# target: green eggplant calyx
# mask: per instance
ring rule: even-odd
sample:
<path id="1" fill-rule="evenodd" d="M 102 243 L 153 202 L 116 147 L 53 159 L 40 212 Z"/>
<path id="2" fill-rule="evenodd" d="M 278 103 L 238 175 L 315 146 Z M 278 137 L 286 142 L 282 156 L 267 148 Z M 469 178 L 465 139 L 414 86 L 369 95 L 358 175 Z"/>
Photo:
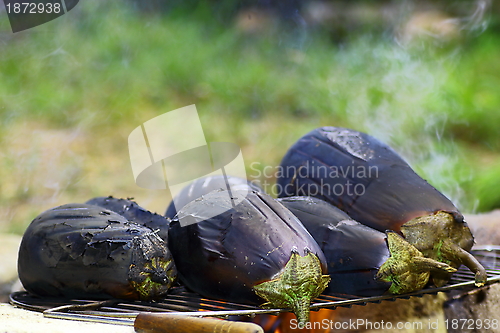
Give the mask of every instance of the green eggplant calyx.
<path id="1" fill-rule="evenodd" d="M 137 242 L 134 238 L 133 259 L 129 269 L 129 282 L 133 289 L 138 293 L 141 300 L 151 300 L 165 295 L 173 284 L 176 278 L 177 272 L 172 257 L 167 254 L 163 241 L 155 234 L 146 235 L 142 242 Z"/>
<path id="2" fill-rule="evenodd" d="M 395 294 L 401 294 L 416 291 L 422 289 L 427 283 L 429 279 L 431 271 L 455 272 L 456 269 L 446 264 L 429 258 L 425 258 L 421 252 L 397 233 L 392 231 L 386 231 L 387 241 L 391 256 L 382 265 L 377 273 L 376 278 L 383 281 L 392 282 L 388 292 Z"/>
<path id="3" fill-rule="evenodd" d="M 154 299 L 166 294 L 172 285 L 175 279 L 173 275 L 168 272 L 172 266 L 173 260 L 164 260 L 161 258 L 154 258 L 149 262 L 144 264 L 141 268 L 132 264 L 130 270 L 136 274 L 130 280 L 131 285 L 139 294 L 140 299 L 145 300 L 149 300 Z"/>
<path id="4" fill-rule="evenodd" d="M 261 307 L 291 309 L 297 317 L 299 323 L 305 323 L 309 321 L 309 308 L 311 300 L 319 296 L 327 286 L 330 280 L 329 275 L 323 275 L 320 261 L 316 255 L 310 252 L 304 256 L 300 256 L 296 251 L 292 251 L 291 257 L 281 272 L 273 279 L 254 286 L 254 290 L 257 295 L 267 301 Z"/>
<path id="5" fill-rule="evenodd" d="M 434 214 L 425 216 L 418 217 L 407 222 L 401 226 L 401 231 L 407 241 L 413 245 L 422 252 L 424 256 L 447 264 L 455 268 L 463 264 L 475 273 L 475 282 L 478 287 L 484 285 L 487 279 L 487 275 L 483 266 L 468 251 L 472 248 L 473 242 L 473 237 L 471 232 L 466 223 L 456 221 L 451 214 L 443 211 L 439 211 Z M 437 286 L 444 285 L 451 277 L 450 273 L 438 272 L 432 272 L 433 283 Z"/>

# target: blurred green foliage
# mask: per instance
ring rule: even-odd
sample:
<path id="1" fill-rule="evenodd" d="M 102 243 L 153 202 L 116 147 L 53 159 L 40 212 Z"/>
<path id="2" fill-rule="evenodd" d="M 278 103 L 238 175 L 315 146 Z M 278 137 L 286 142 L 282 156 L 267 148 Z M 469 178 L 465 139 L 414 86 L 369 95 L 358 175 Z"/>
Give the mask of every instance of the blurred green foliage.
<path id="1" fill-rule="evenodd" d="M 74 11 L 40 27 L 16 34 L 10 34 L 6 16 L 1 19 L 0 68 L 0 101 L 2 159 L 0 163 L 0 214 L 4 229 L 19 232 L 42 210 L 71 201 L 82 202 L 95 195 L 133 196 L 146 207 L 162 212 L 168 203 L 168 195 L 136 188 L 128 161 L 127 137 L 131 130 L 150 118 L 189 104 L 197 104 L 208 141 L 228 141 L 237 143 L 242 147 L 250 178 L 254 176 L 250 164 L 258 161 L 258 168 L 278 164 L 286 149 L 303 134 L 319 126 L 344 126 L 367 132 L 395 147 L 424 178 L 453 199 L 464 211 L 487 210 L 500 207 L 500 193 L 496 185 L 500 180 L 500 144 L 497 127 L 500 122 L 500 36 L 493 31 L 442 45 L 426 44 L 403 47 L 384 35 L 358 34 L 341 44 L 331 43 L 331 37 L 320 32 L 303 34 L 288 33 L 285 26 L 273 26 L 259 34 L 249 34 L 234 28 L 234 22 L 212 18 L 214 12 L 204 4 L 159 15 L 149 12 L 138 12 L 126 2 L 85 0 Z"/>

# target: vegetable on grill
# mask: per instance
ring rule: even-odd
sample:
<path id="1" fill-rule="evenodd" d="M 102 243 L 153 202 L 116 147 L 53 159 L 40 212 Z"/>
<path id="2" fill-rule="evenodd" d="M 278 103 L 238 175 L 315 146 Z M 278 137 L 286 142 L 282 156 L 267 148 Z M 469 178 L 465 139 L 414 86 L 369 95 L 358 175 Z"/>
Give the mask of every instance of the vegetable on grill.
<path id="1" fill-rule="evenodd" d="M 327 286 L 329 278 L 326 274 L 326 264 L 324 255 L 316 242 L 296 217 L 269 195 L 256 192 L 234 191 L 231 196 L 237 198 L 245 197 L 238 205 L 234 206 L 225 191 L 213 191 L 183 207 L 172 221 L 169 233 L 169 243 L 178 269 L 181 282 L 189 288 L 205 297 L 240 303 L 261 305 L 266 307 L 289 308 L 296 314 L 300 322 L 308 321 L 310 301 L 319 295 Z M 213 216 L 214 206 L 226 209 L 223 213 Z"/>
<path id="2" fill-rule="evenodd" d="M 294 196 L 313 196 L 327 201 L 340 208 L 355 220 L 380 231 L 392 230 L 400 233 L 426 257 L 445 263 L 455 268 L 463 264 L 476 274 L 476 286 L 484 285 L 487 276 L 483 267 L 469 252 L 473 244 L 473 237 L 461 214 L 451 201 L 414 172 L 408 164 L 389 146 L 366 134 L 345 128 L 323 127 L 314 130 L 302 137 L 288 150 L 281 163 L 282 171 L 278 176 L 279 197 Z M 452 274 L 439 271 L 432 274 L 433 282 L 440 287 L 449 280 Z"/>
<path id="3" fill-rule="evenodd" d="M 176 276 L 176 271 L 171 255 L 162 239 L 151 229 L 128 221 L 123 217 L 113 212 L 97 206 L 82 204 L 67 204 L 46 211 L 33 220 L 24 234 L 19 251 L 18 264 L 19 277 L 23 285 L 29 292 L 42 296 L 91 299 L 102 299 L 113 298 L 151 300 L 164 296 L 171 286 Z"/>
<path id="4" fill-rule="evenodd" d="M 198 198 L 215 190 L 227 190 L 229 188 L 233 190 L 242 190 L 262 192 L 262 189 L 258 186 L 250 182 L 245 179 L 233 176 L 223 176 L 217 175 L 197 179 L 180 191 L 169 205 L 166 211 L 165 216 L 169 218 L 174 218 L 174 217 L 180 209 L 190 202 Z"/>
<path id="5" fill-rule="evenodd" d="M 389 292 L 393 294 L 398 294 L 416 291 L 422 289 L 428 282 L 431 271 L 455 272 L 455 269 L 443 263 L 423 257 L 422 253 L 394 232 L 383 233 L 353 220 L 344 212 L 332 205 L 322 200 L 311 197 L 288 197 L 277 199 L 304 223 L 303 224 L 320 246 L 324 253 L 328 264 L 328 270 L 331 280 L 325 292 L 329 294 L 347 294 L 361 296 L 377 296 Z"/>

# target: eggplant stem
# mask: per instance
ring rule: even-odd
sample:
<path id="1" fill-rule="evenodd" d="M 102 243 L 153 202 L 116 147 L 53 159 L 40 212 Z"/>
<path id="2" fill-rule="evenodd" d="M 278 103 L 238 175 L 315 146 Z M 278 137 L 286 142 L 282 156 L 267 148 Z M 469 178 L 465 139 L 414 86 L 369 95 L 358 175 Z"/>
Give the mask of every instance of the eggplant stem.
<path id="1" fill-rule="evenodd" d="M 292 309 L 295 314 L 296 314 L 298 322 L 301 323 L 305 323 L 309 321 L 310 317 L 310 305 L 311 299 L 307 298 L 299 298 L 295 303 Z"/>
<path id="2" fill-rule="evenodd" d="M 293 251 L 289 260 L 278 276 L 272 280 L 264 282 L 254 286 L 254 290 L 257 295 L 267 301 L 261 307 L 274 307 L 287 309 L 291 309 L 297 317 L 299 323 L 305 324 L 309 319 L 309 307 L 311 300 L 319 296 L 327 286 L 330 280 L 330 276 L 322 274 L 321 264 L 317 256 L 311 252 L 302 257 L 298 252 Z"/>
<path id="3" fill-rule="evenodd" d="M 415 268 L 416 269 L 422 272 L 428 271 L 433 272 L 441 272 L 443 271 L 447 273 L 453 273 L 457 271 L 457 269 L 445 263 L 443 263 L 433 259 L 424 257 L 414 257 L 413 261 Z"/>
<path id="4" fill-rule="evenodd" d="M 450 248 L 453 250 L 452 254 L 463 264 L 471 270 L 475 275 L 475 285 L 478 287 L 484 286 L 487 280 L 487 274 L 485 269 L 477 259 L 470 253 L 461 248 L 455 244 L 451 244 Z"/>

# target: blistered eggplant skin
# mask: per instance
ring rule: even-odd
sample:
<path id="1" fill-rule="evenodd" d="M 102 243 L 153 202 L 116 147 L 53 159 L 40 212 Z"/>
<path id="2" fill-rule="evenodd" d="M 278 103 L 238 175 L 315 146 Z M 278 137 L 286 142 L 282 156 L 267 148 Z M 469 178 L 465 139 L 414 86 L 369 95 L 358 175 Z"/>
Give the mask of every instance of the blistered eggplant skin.
<path id="1" fill-rule="evenodd" d="M 210 176 L 198 179 L 182 189 L 169 205 L 166 211 L 165 216 L 169 218 L 174 218 L 178 211 L 188 203 L 198 198 L 215 190 L 227 190 L 227 185 L 229 184 L 231 188 L 252 191 L 262 192 L 261 188 L 253 183 L 248 181 L 245 179 L 233 176 L 227 176 L 225 177 L 217 175 L 218 176 Z"/>
<path id="2" fill-rule="evenodd" d="M 149 228 L 154 231 L 157 231 L 158 236 L 167 243 L 168 237 L 169 220 L 163 216 L 149 211 L 138 205 L 135 201 L 127 199 L 120 199 L 109 196 L 107 197 L 97 197 L 89 200 L 85 203 L 87 204 L 99 206 L 112 211 L 122 216 L 126 219 L 134 223 L 142 225 Z"/>
<path id="3" fill-rule="evenodd" d="M 389 230 L 399 231 L 402 224 L 414 218 L 442 211 L 451 213 L 458 222 L 463 222 L 463 217 L 453 203 L 413 171 L 410 167 L 392 148 L 367 134 L 349 129 L 333 127 L 323 127 L 314 130 L 300 138 L 288 151 L 281 162 L 281 167 L 285 172 L 279 173 L 277 181 L 281 197 L 292 196 L 314 196 L 331 203 L 344 211 L 353 219 L 382 232 Z"/>
<path id="4" fill-rule="evenodd" d="M 214 191 L 186 205 L 172 221 L 169 233 L 169 242 L 178 270 L 180 280 L 190 289 L 206 297 L 234 302 L 258 305 L 269 299 L 264 299 L 256 295 L 257 286 L 266 282 L 279 281 L 282 276 L 288 276 L 287 267 L 293 270 L 297 267 L 304 267 L 304 271 L 293 271 L 295 278 L 287 283 L 293 286 L 288 288 L 294 294 L 300 288 L 293 285 L 308 275 L 315 275 L 305 284 L 317 289 L 317 294 L 309 295 L 307 301 L 307 308 L 311 299 L 318 296 L 325 287 L 329 279 L 326 275 L 326 264 L 324 255 L 316 242 L 296 217 L 269 195 L 257 192 L 233 191 L 232 196 L 238 198 L 241 194 L 247 197 L 238 205 L 232 206 L 226 191 Z M 211 213 L 215 205 L 219 207 L 226 207 L 227 211 L 212 218 Z M 274 285 L 269 288 L 259 289 L 259 296 L 275 293 Z M 310 257 L 313 268 L 302 262 L 305 257 Z M 183 219 L 197 222 L 181 227 Z M 293 308 L 297 304 L 288 304 L 287 308 Z M 307 320 L 299 314 L 299 321 Z M 281 305 L 275 302 L 272 306 Z"/>
<path id="5" fill-rule="evenodd" d="M 163 241 L 151 229 L 129 222 L 123 217 L 111 211 L 97 206 L 82 204 L 67 204 L 46 211 L 33 220 L 24 234 L 19 251 L 18 264 L 18 273 L 23 286 L 31 293 L 44 296 L 89 299 L 105 299 L 112 298 L 149 300 L 159 298 L 166 294 L 175 279 L 176 271 L 172 258 Z"/>

